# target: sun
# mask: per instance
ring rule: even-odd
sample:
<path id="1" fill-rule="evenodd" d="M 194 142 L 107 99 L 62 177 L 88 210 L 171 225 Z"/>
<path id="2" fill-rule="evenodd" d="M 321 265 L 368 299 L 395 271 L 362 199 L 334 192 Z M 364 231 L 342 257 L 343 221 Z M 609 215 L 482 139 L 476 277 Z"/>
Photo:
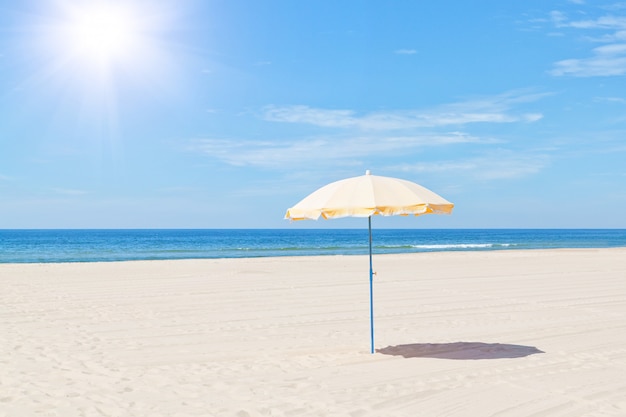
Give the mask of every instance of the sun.
<path id="1" fill-rule="evenodd" d="M 130 8 L 118 3 L 109 4 L 102 3 L 87 5 L 71 10 L 61 32 L 62 42 L 66 44 L 68 52 L 76 59 L 84 61 L 84 63 L 101 67 L 119 64 L 135 55 L 141 40 L 141 22 Z"/>
<path id="2" fill-rule="evenodd" d="M 132 49 L 133 45 L 136 41 L 137 34 L 134 30 L 132 16 L 129 15 L 127 10 L 119 8 L 101 6 L 83 10 L 76 14 L 68 29 L 68 41 L 72 44 L 74 51 L 88 59 L 96 61 L 110 61 L 124 57 L 125 53 Z"/>
<path id="3" fill-rule="evenodd" d="M 180 53 L 173 41 L 173 29 L 177 23 L 177 9 L 170 8 L 170 3 L 150 0 L 47 0 L 34 12 L 24 17 L 24 51 L 29 51 L 32 73 L 27 75 L 33 84 L 54 96 L 59 105 L 56 111 L 61 112 L 71 107 L 76 115 L 103 125 L 109 122 L 114 125 L 123 107 L 139 101 L 144 93 L 158 90 L 161 94 L 174 90 L 180 79 L 177 69 L 180 61 L 175 59 Z"/>
<path id="4" fill-rule="evenodd" d="M 178 15 L 168 2 L 148 0 L 48 0 L 28 24 L 29 31 L 25 32 L 38 53 L 36 57 L 48 62 L 41 67 L 62 76 L 65 75 L 73 81 L 87 80 L 93 83 L 96 76 L 102 79 L 135 76 L 140 81 L 146 78 L 146 71 L 154 73 L 164 67 L 163 63 L 171 61 L 169 55 L 175 42 L 171 42 L 172 36 L 172 28 Z"/>

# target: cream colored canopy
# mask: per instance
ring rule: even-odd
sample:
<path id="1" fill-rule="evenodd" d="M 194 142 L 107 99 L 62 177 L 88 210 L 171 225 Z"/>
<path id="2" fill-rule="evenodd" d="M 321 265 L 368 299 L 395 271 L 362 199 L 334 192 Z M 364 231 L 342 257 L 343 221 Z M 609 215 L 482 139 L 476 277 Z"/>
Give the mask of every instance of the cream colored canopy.
<path id="1" fill-rule="evenodd" d="M 321 216 L 325 219 L 348 217 L 369 217 L 373 215 L 391 216 L 396 215 L 413 215 L 417 216 L 425 214 L 451 214 L 454 205 L 440 196 L 424 187 L 409 181 L 395 178 L 371 175 L 369 170 L 365 175 L 342 180 L 331 183 L 317 190 L 286 211 L 285 218 L 294 220 L 317 219 Z"/>

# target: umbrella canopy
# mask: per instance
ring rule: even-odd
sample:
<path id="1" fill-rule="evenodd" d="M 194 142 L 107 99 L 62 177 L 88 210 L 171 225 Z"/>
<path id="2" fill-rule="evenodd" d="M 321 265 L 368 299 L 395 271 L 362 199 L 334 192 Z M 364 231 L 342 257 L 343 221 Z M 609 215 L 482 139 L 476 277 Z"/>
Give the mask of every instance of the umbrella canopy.
<path id="1" fill-rule="evenodd" d="M 325 219 L 348 217 L 369 217 L 373 215 L 381 215 L 386 216 L 401 215 L 446 214 L 451 213 L 454 205 L 428 189 L 410 181 L 394 178 L 371 175 L 370 171 L 366 171 L 366 175 L 345 179 L 331 183 L 319 189 L 308 196 L 287 211 L 285 218 L 295 220 L 311 219 L 316 220 L 321 216 Z"/>
<path id="2" fill-rule="evenodd" d="M 374 353 L 373 285 L 371 215 L 378 215 L 388 216 L 397 215 L 407 216 L 412 215 L 417 216 L 427 214 L 451 214 L 454 205 L 435 193 L 415 183 L 406 180 L 372 175 L 368 169 L 365 175 L 342 180 L 331 183 L 319 189 L 306 197 L 286 212 L 285 218 L 293 220 L 317 219 L 321 216 L 325 219 L 348 217 L 368 217 L 369 233 L 370 291 L 370 315 L 371 353 Z"/>

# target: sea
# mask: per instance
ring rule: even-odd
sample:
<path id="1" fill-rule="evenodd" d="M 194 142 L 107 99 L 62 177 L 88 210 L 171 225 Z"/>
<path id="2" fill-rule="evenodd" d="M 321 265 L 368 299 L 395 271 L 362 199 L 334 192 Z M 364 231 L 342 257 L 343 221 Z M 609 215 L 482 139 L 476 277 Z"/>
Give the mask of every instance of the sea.
<path id="1" fill-rule="evenodd" d="M 238 258 L 295 256 L 362 255 L 369 252 L 369 237 L 367 229 L 154 229 L 32 230 L 2 229 L 0 233 L 0 263 L 46 263 L 189 259 Z M 563 248 L 601 248 L 626 247 L 626 229 L 373 229 L 372 234 L 373 254 L 466 251 L 524 250 Z"/>

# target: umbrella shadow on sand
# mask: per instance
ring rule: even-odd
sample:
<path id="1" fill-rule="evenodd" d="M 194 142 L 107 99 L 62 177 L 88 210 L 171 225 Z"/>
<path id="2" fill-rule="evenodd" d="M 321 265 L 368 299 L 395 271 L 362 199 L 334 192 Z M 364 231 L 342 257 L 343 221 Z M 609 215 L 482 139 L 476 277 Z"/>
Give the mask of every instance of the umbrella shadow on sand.
<path id="1" fill-rule="evenodd" d="M 546 353 L 533 346 L 493 343 L 471 342 L 456 342 L 454 343 L 426 344 L 409 344 L 390 346 L 375 350 L 378 353 L 395 356 L 401 356 L 405 358 L 432 358 L 462 360 L 499 359 L 508 358 L 519 358 L 541 353 Z"/>

